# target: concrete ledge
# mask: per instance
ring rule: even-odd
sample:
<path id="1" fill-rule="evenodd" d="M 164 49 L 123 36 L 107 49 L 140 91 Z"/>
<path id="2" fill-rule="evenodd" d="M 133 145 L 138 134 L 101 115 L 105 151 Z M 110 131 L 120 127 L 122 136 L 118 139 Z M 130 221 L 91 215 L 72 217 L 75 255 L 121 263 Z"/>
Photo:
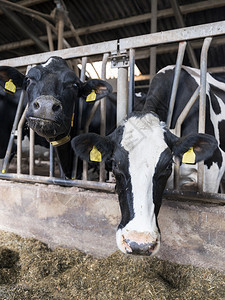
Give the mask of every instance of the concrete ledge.
<path id="1" fill-rule="evenodd" d="M 16 233 L 24 237 L 33 237 L 46 243 L 53 248 L 59 246 L 78 249 L 98 257 L 107 256 L 117 250 L 115 235 L 117 227 L 120 221 L 120 212 L 117 195 L 111 193 L 95 192 L 74 187 L 61 187 L 53 185 L 16 183 L 11 181 L 0 180 L 0 229 Z M 164 199 L 160 212 L 159 221 L 162 238 L 161 248 L 157 256 L 168 260 L 183 264 L 191 264 L 225 271 L 225 207 L 221 205 L 177 201 Z"/>

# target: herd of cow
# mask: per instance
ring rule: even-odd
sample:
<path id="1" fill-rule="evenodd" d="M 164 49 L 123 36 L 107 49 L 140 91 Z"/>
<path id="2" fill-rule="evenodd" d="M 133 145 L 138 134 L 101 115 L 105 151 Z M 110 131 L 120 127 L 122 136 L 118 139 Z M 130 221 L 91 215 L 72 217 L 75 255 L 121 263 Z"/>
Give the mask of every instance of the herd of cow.
<path id="1" fill-rule="evenodd" d="M 217 192 L 225 169 L 225 104 L 225 82 L 219 81 L 207 73 L 205 134 L 198 134 L 198 101 L 193 105 L 184 122 L 181 129 L 181 138 L 176 137 L 165 124 L 167 117 L 174 74 L 174 66 L 169 66 L 159 71 L 152 81 L 142 110 L 132 112 L 116 129 L 115 122 L 115 104 L 107 106 L 107 115 L 112 116 L 110 126 L 107 127 L 107 136 L 101 136 L 95 132 L 77 135 L 79 98 L 94 101 L 111 95 L 113 89 L 107 82 L 97 79 L 91 79 L 83 84 L 61 57 L 50 57 L 48 61 L 32 68 L 26 76 L 22 74 L 15 68 L 4 66 L 0 66 L 0 80 L 2 85 L 11 80 L 18 88 L 25 89 L 27 93 L 28 108 L 26 116 L 28 126 L 54 146 L 63 171 L 67 178 L 71 178 L 74 153 L 83 160 L 92 161 L 105 161 L 107 169 L 114 173 L 122 218 L 116 234 L 117 244 L 120 250 L 125 253 L 147 255 L 155 254 L 160 246 L 160 231 L 157 220 L 164 190 L 172 171 L 173 157 L 180 159 L 182 184 L 191 186 L 196 184 L 196 163 L 203 160 L 205 169 L 204 184 L 204 192 Z M 188 101 L 200 83 L 200 74 L 199 70 L 183 66 L 181 72 L 171 124 L 171 129 L 173 129 L 180 114 Z M 3 158 L 8 141 L 2 137 L 11 130 L 8 125 L 15 115 L 15 105 L 14 98 L 9 95 L 4 100 L 0 98 L 1 130 L 1 140 L 0 153 Z M 88 107 L 86 101 L 83 107 Z"/>

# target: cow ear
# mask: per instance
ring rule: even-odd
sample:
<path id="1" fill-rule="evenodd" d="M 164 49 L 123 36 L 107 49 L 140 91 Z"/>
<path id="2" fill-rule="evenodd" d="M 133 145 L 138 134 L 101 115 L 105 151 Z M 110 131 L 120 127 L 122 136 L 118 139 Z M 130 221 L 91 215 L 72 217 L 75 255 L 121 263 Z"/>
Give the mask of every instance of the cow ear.
<path id="1" fill-rule="evenodd" d="M 71 144 L 74 151 L 76 155 L 80 157 L 82 160 L 99 162 L 109 160 L 112 155 L 114 148 L 114 142 L 108 138 L 93 133 L 89 133 L 87 134 L 82 134 L 72 139 Z"/>
<path id="2" fill-rule="evenodd" d="M 173 154 L 178 157 L 180 158 L 180 159 L 183 163 L 192 164 L 196 163 L 200 161 L 209 159 L 212 156 L 218 145 L 216 140 L 213 136 L 206 134 L 194 134 L 183 138 L 177 139 L 177 140 L 172 147 Z"/>
<path id="3" fill-rule="evenodd" d="M 24 75 L 21 73 L 15 68 L 7 66 L 0 66 L 0 80 L 4 85 L 5 87 L 5 83 L 10 81 L 11 80 L 16 87 L 19 88 L 23 88 L 24 83 L 25 79 L 25 75 Z"/>
<path id="4" fill-rule="evenodd" d="M 105 81 L 98 79 L 91 79 L 81 85 L 79 92 L 79 96 L 82 97 L 86 98 L 86 102 L 98 100 L 106 96 L 111 93 L 112 93 L 112 86 L 108 83 Z"/>

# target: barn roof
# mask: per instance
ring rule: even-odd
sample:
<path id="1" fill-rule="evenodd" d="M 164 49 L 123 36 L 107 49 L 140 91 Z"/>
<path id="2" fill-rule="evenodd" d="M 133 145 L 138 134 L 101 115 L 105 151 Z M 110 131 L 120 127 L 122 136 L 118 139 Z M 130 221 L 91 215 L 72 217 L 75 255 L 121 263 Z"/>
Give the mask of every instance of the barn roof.
<path id="1" fill-rule="evenodd" d="M 151 0 L 78 0 L 74 1 L 66 0 L 62 1 L 56 0 L 14 0 L 12 1 L 0 0 L 0 60 L 10 58 L 49 51 L 49 47 L 47 33 L 47 27 L 50 28 L 60 26 L 58 22 L 62 13 L 65 22 L 64 27 L 64 38 L 69 46 L 74 47 L 80 45 L 84 45 L 147 34 L 155 30 L 151 25 L 151 19 L 153 16 L 151 13 Z M 225 12 L 225 0 L 158 0 L 157 27 L 157 31 L 165 31 L 178 28 L 210 23 L 224 20 Z M 225 71 L 225 36 L 215 37 L 209 50 L 208 63 L 208 67 L 213 68 L 217 71 Z M 157 47 L 157 60 L 156 69 L 158 70 L 164 66 L 176 63 L 177 50 L 177 46 L 167 47 L 164 45 Z M 197 40 L 191 43 L 192 53 L 192 58 L 185 53 L 184 63 L 193 66 L 193 59 L 199 61 L 202 42 Z M 145 53 L 137 63 L 142 74 L 149 74 L 149 55 Z M 58 46 L 57 41 L 57 34 L 52 30 L 55 50 Z"/>

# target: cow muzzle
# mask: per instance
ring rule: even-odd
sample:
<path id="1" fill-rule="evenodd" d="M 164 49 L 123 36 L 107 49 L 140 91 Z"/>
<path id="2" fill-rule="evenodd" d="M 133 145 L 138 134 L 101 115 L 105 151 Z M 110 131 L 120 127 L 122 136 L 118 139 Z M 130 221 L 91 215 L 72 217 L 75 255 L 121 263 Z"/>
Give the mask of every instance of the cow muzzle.
<path id="1" fill-rule="evenodd" d="M 62 105 L 60 101 L 50 95 L 42 95 L 37 98 L 30 103 L 26 114 L 26 118 L 28 122 L 28 126 L 34 130 L 37 134 L 46 138 L 46 139 L 53 138 L 63 134 L 67 134 L 70 128 L 71 123 L 69 117 L 67 122 L 67 119 L 64 115 Z"/>
<path id="2" fill-rule="evenodd" d="M 155 238 L 153 238 L 151 234 L 147 232 L 127 231 L 127 232 L 120 229 L 117 232 L 117 243 L 118 247 L 122 252 L 126 254 L 141 255 L 146 256 L 155 255 L 158 251 L 160 247 L 160 235 L 159 235 Z"/>
<path id="3" fill-rule="evenodd" d="M 62 111 L 62 106 L 61 102 L 52 96 L 50 95 L 42 95 L 35 99 L 30 105 L 31 107 L 32 105 L 33 116 L 36 117 L 40 117 L 43 119 L 51 120 L 55 120 L 55 115 L 61 113 Z"/>

